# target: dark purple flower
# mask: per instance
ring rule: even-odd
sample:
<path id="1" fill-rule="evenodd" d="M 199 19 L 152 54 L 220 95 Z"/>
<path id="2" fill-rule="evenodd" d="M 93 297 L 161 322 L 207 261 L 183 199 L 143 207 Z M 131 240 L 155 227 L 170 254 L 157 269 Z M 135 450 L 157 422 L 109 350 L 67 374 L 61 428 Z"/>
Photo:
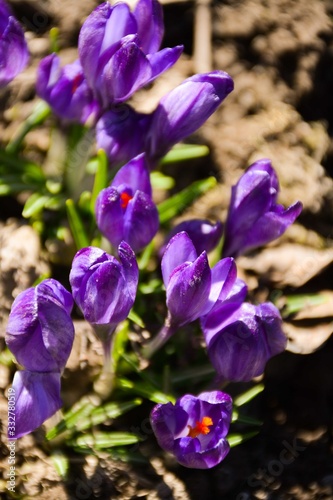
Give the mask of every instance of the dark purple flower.
<path id="1" fill-rule="evenodd" d="M 97 335 L 103 342 L 106 349 L 109 345 L 112 333 L 120 322 L 127 318 L 135 300 L 138 281 L 138 268 L 134 252 L 126 242 L 122 242 L 118 248 L 120 262 L 114 257 L 109 255 L 101 249 L 93 247 L 84 248 L 78 251 L 73 260 L 70 276 L 70 282 L 74 299 L 81 310 L 85 318 L 93 327 Z"/>
<path id="2" fill-rule="evenodd" d="M 144 154 L 141 154 L 132 160 L 120 169 L 112 182 L 111 186 L 101 191 L 97 198 L 95 208 L 97 225 L 101 232 L 106 236 L 113 246 L 118 246 L 121 241 L 126 241 L 131 247 L 136 252 L 142 249 L 150 242 L 157 232 L 159 225 L 159 221 L 158 212 L 156 206 L 152 200 L 152 192 L 149 173 Z"/>
<path id="3" fill-rule="evenodd" d="M 74 327 L 70 315 L 73 305 L 73 299 L 71 295 L 60 283 L 53 279 L 46 279 L 34 288 L 30 288 L 19 294 L 13 303 L 6 331 L 6 343 L 20 364 L 27 370 L 34 372 L 62 372 L 70 354 L 74 338 Z"/>
<path id="4" fill-rule="evenodd" d="M 96 125 L 96 138 L 98 147 L 104 150 L 110 160 L 114 164 L 124 164 L 139 154 L 145 152 L 145 138 L 148 132 L 152 116 L 148 114 L 138 113 L 129 106 L 125 104 L 120 104 L 102 114 Z"/>
<path id="5" fill-rule="evenodd" d="M 82 70 L 81 64 L 78 60 L 71 64 L 67 64 L 62 69 L 60 66 L 60 59 L 55 53 L 43 58 L 38 67 L 36 88 L 38 95 L 48 103 L 59 117 L 71 121 L 79 122 L 83 124 L 88 123 L 94 124 L 100 113 L 100 109 L 96 100 L 94 99 L 92 91 L 88 86 Z"/>
<path id="6" fill-rule="evenodd" d="M 301 202 L 296 202 L 287 209 L 276 203 L 279 189 L 278 179 L 269 159 L 262 159 L 251 165 L 232 189 L 231 200 L 225 228 L 225 239 L 223 251 L 223 255 L 235 257 L 248 251 L 263 245 L 281 236 L 285 231 L 295 220 L 301 212 L 302 208 Z"/>
<path id="7" fill-rule="evenodd" d="M 127 4 L 120 2 L 113 6 L 106 2 L 98 6 L 88 17 L 81 29 L 79 39 L 79 56 L 88 84 L 103 107 L 107 108 L 112 104 L 124 102 L 137 90 L 150 82 L 173 65 L 181 54 L 183 47 L 179 46 L 158 51 L 163 34 L 163 18 L 162 9 L 156 0 L 140 0 L 132 14 Z"/>
<path id="8" fill-rule="evenodd" d="M 13 393 L 15 396 L 15 433 L 13 434 L 9 427 L 8 437 L 11 439 L 16 439 L 31 432 L 40 426 L 46 420 L 56 413 L 62 406 L 62 401 L 60 397 L 60 372 L 55 372 L 47 373 L 22 370 L 15 373 L 12 385 Z"/>
<path id="9" fill-rule="evenodd" d="M 14 17 L 8 5 L 2 0 L 0 2 L 0 87 L 3 87 L 16 77 L 26 66 L 29 58 L 27 44 L 25 40 L 23 31 L 20 24 Z"/>
<path id="10" fill-rule="evenodd" d="M 233 89 L 233 81 L 227 73 L 220 71 L 214 71 L 210 73 L 195 75 L 187 79 L 181 84 L 163 97 L 155 111 L 151 114 L 136 113 L 132 108 L 121 108 L 120 116 L 114 115 L 112 111 L 105 114 L 97 125 L 97 142 L 99 147 L 105 150 L 111 161 L 128 161 L 132 154 L 136 155 L 142 152 L 146 152 L 147 162 L 153 167 L 176 144 L 197 130 L 214 112 L 224 99 Z"/>
<path id="11" fill-rule="evenodd" d="M 166 246 L 173 236 L 178 233 L 184 231 L 187 233 L 195 247 L 197 254 L 201 254 L 204 250 L 208 253 L 216 247 L 222 236 L 223 231 L 223 227 L 220 221 L 219 221 L 214 224 L 207 220 L 199 219 L 193 219 L 184 221 L 174 227 L 168 234 L 163 246 L 160 251 L 161 256 L 164 253 Z"/>
<path id="12" fill-rule="evenodd" d="M 43 281 L 34 288 L 30 288 L 18 295 L 13 304 L 8 323 L 6 334 L 6 343 L 24 369 L 15 373 L 12 387 L 16 402 L 15 417 L 15 434 L 9 427 L 8 432 L 9 438 L 18 438 L 34 430 L 55 413 L 62 405 L 60 394 L 60 377 L 71 351 L 74 338 L 74 327 L 70 315 L 73 304 L 73 299 L 71 295 L 60 283 L 53 279 L 48 279 Z"/>
<path id="13" fill-rule="evenodd" d="M 175 404 L 169 403 L 156 405 L 150 415 L 151 424 L 159 445 L 165 450 L 173 454 L 179 463 L 185 467 L 201 469 L 206 469 L 214 467 L 224 459 L 230 448 L 226 437 L 229 429 L 232 413 L 232 399 L 228 394 L 216 391 L 202 393 L 197 397 L 188 394 L 177 400 Z"/>
<path id="14" fill-rule="evenodd" d="M 221 313 L 219 324 L 217 315 L 210 319 L 210 312 L 202 325 L 206 341 L 209 358 L 220 377 L 226 380 L 237 381 L 248 381 L 257 376 L 262 374 L 266 364 L 269 359 L 285 350 L 287 341 L 286 337 L 282 330 L 282 320 L 279 312 L 273 304 L 267 302 L 257 306 L 244 302 L 231 316 L 226 317 Z"/>

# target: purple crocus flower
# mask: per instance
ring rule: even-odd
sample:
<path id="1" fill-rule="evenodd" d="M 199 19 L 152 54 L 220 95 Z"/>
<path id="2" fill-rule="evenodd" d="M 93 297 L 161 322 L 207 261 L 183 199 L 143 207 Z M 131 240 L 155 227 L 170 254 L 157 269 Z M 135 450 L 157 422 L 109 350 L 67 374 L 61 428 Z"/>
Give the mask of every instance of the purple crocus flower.
<path id="1" fill-rule="evenodd" d="M 185 395 L 176 401 L 175 406 L 171 403 L 155 405 L 150 416 L 151 425 L 160 446 L 165 450 L 173 454 L 179 463 L 185 467 L 201 469 L 206 469 L 214 467 L 222 461 L 228 453 L 230 448 L 226 437 L 229 430 L 232 413 L 232 398 L 227 394 L 219 391 L 203 392 L 197 397 L 189 394 Z"/>
<path id="2" fill-rule="evenodd" d="M 43 59 L 40 63 L 38 68 L 36 88 L 38 95 L 46 101 L 60 118 L 84 124 L 88 123 L 95 124 L 96 120 L 100 113 L 99 105 L 93 96 L 93 92 L 88 86 L 82 70 L 81 64 L 78 60 L 71 64 L 67 64 L 62 69 L 60 66 L 60 58 L 55 54 L 51 54 Z"/>
<path id="3" fill-rule="evenodd" d="M 223 231 L 223 227 L 220 221 L 218 221 L 214 224 L 207 220 L 199 219 L 193 219 L 184 221 L 174 227 L 168 234 L 163 246 L 159 252 L 162 256 L 166 247 L 171 238 L 178 233 L 184 231 L 187 233 L 195 247 L 196 251 L 198 255 L 205 251 L 208 253 L 216 247 L 222 236 Z"/>
<path id="4" fill-rule="evenodd" d="M 94 247 L 89 247 L 79 250 L 73 260 L 70 276 L 70 282 L 74 299 L 86 319 L 92 326 L 97 336 L 102 340 L 105 351 L 106 358 L 109 359 L 109 349 L 112 335 L 118 323 L 126 319 L 135 300 L 138 281 L 138 268 L 134 252 L 126 242 L 122 242 L 118 248 L 120 262 L 114 257 L 109 255 L 101 249 Z"/>
<path id="5" fill-rule="evenodd" d="M 6 343 L 24 370 L 17 372 L 14 377 L 13 387 L 16 398 L 16 415 L 15 436 L 9 436 L 17 438 L 34 430 L 55 413 L 62 405 L 60 394 L 60 377 L 71 351 L 74 338 L 74 327 L 70 315 L 73 304 L 73 299 L 71 295 L 60 283 L 53 279 L 48 279 L 43 281 L 34 288 L 30 288 L 18 295 L 13 304 L 8 323 L 6 334 Z"/>
<path id="6" fill-rule="evenodd" d="M 131 97 L 135 91 L 146 85 L 173 65 L 178 59 L 184 47 L 179 46 L 158 51 L 163 37 L 163 15 L 162 8 L 156 0 L 139 0 L 134 12 L 130 12 L 128 5 L 120 2 L 112 7 L 107 1 L 98 6 L 88 17 L 81 29 L 79 39 L 79 56 L 88 84 L 104 109 L 113 104 L 121 103 Z"/>
<path id="7" fill-rule="evenodd" d="M 214 310 L 211 316 L 210 312 L 202 323 L 202 328 L 205 336 L 209 358 L 220 377 L 225 380 L 236 381 L 248 381 L 257 376 L 262 374 L 266 364 L 269 359 L 285 350 L 287 341 L 286 337 L 282 330 L 282 321 L 279 311 L 272 303 L 264 303 L 257 306 L 248 303 L 244 303 L 226 318 L 222 313 L 218 322 L 218 316 Z"/>
<path id="8" fill-rule="evenodd" d="M 233 82 L 230 76 L 222 71 L 214 71 L 210 73 L 195 75 L 187 79 L 180 85 L 164 96 L 153 113 L 145 115 L 141 113 L 137 113 L 131 108 L 122 109 L 121 117 L 115 116 L 109 112 L 102 116 L 97 124 L 96 137 L 98 146 L 105 150 L 111 161 L 128 161 L 132 155 L 136 155 L 145 151 L 149 165 L 153 168 L 163 156 L 176 144 L 194 132 L 210 117 L 225 98 L 233 89 Z M 128 143 L 129 152 L 125 151 Z M 131 136 L 130 144 L 128 140 Z"/>
<path id="9" fill-rule="evenodd" d="M 224 310 L 230 314 L 244 300 L 246 293 L 246 285 L 236 278 L 236 268 L 232 258 L 221 259 L 211 270 L 205 250 L 198 256 L 194 245 L 186 232 L 182 232 L 175 235 L 170 241 L 163 256 L 161 264 L 163 280 L 166 290 L 168 314 L 164 325 L 156 337 L 151 340 L 144 348 L 144 356 L 149 357 L 169 339 L 178 328 L 206 315 L 216 304 L 221 308 L 224 301 L 228 301 Z"/>
<path id="10" fill-rule="evenodd" d="M 147 245 L 155 235 L 159 226 L 159 221 L 158 212 L 156 206 L 152 200 L 152 192 L 149 173 L 144 154 L 141 154 L 132 160 L 120 169 L 109 187 L 101 191 L 97 197 L 95 211 L 97 224 L 100 231 L 106 236 L 113 246 L 118 246 L 122 240 L 127 242 L 136 253 Z"/>
<path id="11" fill-rule="evenodd" d="M 29 59 L 27 44 L 25 40 L 23 31 L 21 26 L 12 14 L 10 7 L 2 0 L 0 2 L 0 87 L 4 87 L 18 75 L 25 67 Z"/>
<path id="12" fill-rule="evenodd" d="M 281 236 L 285 231 L 295 220 L 302 211 L 302 203 L 298 201 L 286 209 L 276 203 L 279 187 L 279 181 L 269 159 L 262 159 L 252 164 L 242 176 L 232 190 L 231 200 L 225 228 L 225 239 L 223 251 L 223 255 L 236 257 L 250 250 L 263 245 Z"/>

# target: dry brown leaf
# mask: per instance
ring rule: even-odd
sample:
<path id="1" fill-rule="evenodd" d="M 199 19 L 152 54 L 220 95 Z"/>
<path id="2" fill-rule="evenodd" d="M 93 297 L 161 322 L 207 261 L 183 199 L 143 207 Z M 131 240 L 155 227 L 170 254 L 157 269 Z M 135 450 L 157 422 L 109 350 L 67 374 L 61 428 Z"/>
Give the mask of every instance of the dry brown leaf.
<path id="1" fill-rule="evenodd" d="M 288 337 L 288 341 L 287 350 L 297 354 L 310 354 L 316 350 L 329 338 L 333 331 L 333 322 L 331 321 L 311 326 L 307 326 L 296 322 L 290 323 L 285 321 L 283 328 Z"/>
<path id="2" fill-rule="evenodd" d="M 253 272 L 277 286 L 291 286 L 296 288 L 302 286 L 319 273 L 333 261 L 333 248 L 323 250 L 319 250 L 301 245 L 297 244 L 286 243 L 277 247 L 267 248 L 252 256 L 246 256 L 240 257 L 237 261 L 238 266 L 248 272 Z"/>

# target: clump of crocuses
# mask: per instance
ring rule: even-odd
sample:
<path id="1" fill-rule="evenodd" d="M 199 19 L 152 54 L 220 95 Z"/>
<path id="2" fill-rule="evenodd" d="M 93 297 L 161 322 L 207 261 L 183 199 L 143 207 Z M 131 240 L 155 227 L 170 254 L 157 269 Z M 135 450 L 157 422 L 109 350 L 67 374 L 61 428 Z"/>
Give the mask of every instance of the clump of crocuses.
<path id="1" fill-rule="evenodd" d="M 261 159 L 251 165 L 232 189 L 231 201 L 225 226 L 225 237 L 223 251 L 223 255 L 236 257 L 252 249 L 260 247 L 281 236 L 290 225 L 294 222 L 301 212 L 302 208 L 302 203 L 298 201 L 286 209 L 281 205 L 277 204 L 277 198 L 279 190 L 279 182 L 275 171 L 269 159 Z"/>
<path id="2" fill-rule="evenodd" d="M 16 402 L 15 436 L 9 436 L 13 438 L 18 438 L 34 430 L 61 408 L 62 404 L 60 396 L 60 378 L 70 354 L 74 338 L 74 326 L 70 315 L 73 305 L 73 299 L 71 295 L 60 283 L 53 279 L 46 279 L 34 288 L 30 288 L 18 295 L 13 304 L 6 331 L 6 343 L 18 362 L 24 369 L 16 372 L 13 381 L 12 387 L 14 391 Z"/>
<path id="3" fill-rule="evenodd" d="M 28 50 L 27 45 L 21 25 L 15 18 L 8 4 L 2 0 L 0 2 L 0 87 L 4 87 L 18 75 L 25 67 L 28 61 Z"/>
<path id="4" fill-rule="evenodd" d="M 165 450 L 173 454 L 179 463 L 186 467 L 201 469 L 209 469 L 220 463 L 229 452 L 230 447 L 226 437 L 229 430 L 232 413 L 232 399 L 228 394 L 218 391 L 200 393 L 198 397 L 188 394 L 177 400 L 175 404 L 169 403 L 156 405 L 152 411 L 150 417 L 151 425 L 160 446 Z"/>
<path id="5" fill-rule="evenodd" d="M 70 276 L 70 282 L 74 299 L 83 314 L 84 318 L 91 324 L 96 334 L 103 344 L 106 360 L 110 358 L 110 347 L 113 333 L 120 322 L 127 318 L 135 300 L 138 282 L 139 272 L 134 252 L 126 242 L 121 242 L 118 248 L 119 261 L 99 248 L 93 247 L 87 247 L 78 251 L 73 260 Z"/>
<path id="6" fill-rule="evenodd" d="M 150 242 L 157 232 L 159 225 L 159 218 L 157 209 L 155 204 L 152 200 L 152 190 L 150 181 L 150 177 L 144 153 L 133 159 L 119 170 L 109 187 L 102 190 L 97 197 L 95 210 L 97 225 L 102 234 L 104 234 L 114 247 L 117 247 L 121 241 L 126 241 L 135 252 L 137 252 L 145 247 Z"/>

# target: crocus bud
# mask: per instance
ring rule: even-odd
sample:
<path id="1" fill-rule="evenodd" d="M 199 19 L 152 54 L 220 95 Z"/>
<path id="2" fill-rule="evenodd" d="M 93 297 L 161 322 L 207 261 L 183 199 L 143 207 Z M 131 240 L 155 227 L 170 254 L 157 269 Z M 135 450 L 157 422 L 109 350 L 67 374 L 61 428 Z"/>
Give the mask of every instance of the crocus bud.
<path id="1" fill-rule="evenodd" d="M 161 100 L 153 115 L 148 136 L 146 140 L 146 151 L 153 164 L 163 157 L 174 145 L 193 133 L 212 115 L 221 103 L 233 89 L 233 80 L 228 74 L 222 71 L 215 71 L 205 74 L 197 74 L 187 79 L 180 85 L 164 96 Z"/>
<path id="2" fill-rule="evenodd" d="M 74 338 L 74 327 L 70 315 L 73 304 L 73 299 L 70 293 L 59 283 L 53 279 L 48 279 L 43 281 L 34 288 L 30 288 L 18 295 L 13 304 L 8 323 L 6 334 L 6 343 L 24 369 L 15 373 L 12 386 L 12 393 L 15 397 L 15 427 L 8 426 L 8 438 L 18 438 L 34 430 L 61 408 L 62 404 L 60 396 L 60 377 L 71 351 Z"/>
<path id="3" fill-rule="evenodd" d="M 79 56 L 89 85 L 93 90 L 102 107 L 107 108 L 112 104 L 123 102 L 129 98 L 135 91 L 149 83 L 175 63 L 183 50 L 182 46 L 167 48 L 157 52 L 163 33 L 163 20 L 160 8 L 156 1 L 141 0 L 135 11 L 131 13 L 127 4 L 120 2 L 112 7 L 107 1 L 98 6 L 87 18 L 81 29 L 79 39 Z"/>
<path id="4" fill-rule="evenodd" d="M 39 96 L 45 100 L 59 117 L 70 121 L 79 122 L 83 124 L 89 123 L 94 125 L 100 113 L 99 105 L 93 96 L 92 90 L 88 87 L 87 82 L 84 76 L 80 62 L 78 60 L 71 64 L 67 64 L 62 69 L 60 66 L 60 58 L 55 54 L 50 54 L 40 61 L 37 76 L 36 89 Z"/>
<path id="5" fill-rule="evenodd" d="M 250 250 L 261 246 L 281 236 L 285 231 L 295 220 L 301 212 L 302 208 L 301 202 L 296 202 L 287 209 L 276 203 L 279 187 L 278 179 L 269 159 L 262 159 L 252 164 L 232 189 L 231 200 L 225 228 L 225 239 L 223 251 L 223 255 L 236 257 Z"/>
<path id="6" fill-rule="evenodd" d="M 78 251 L 73 260 L 70 276 L 70 282 L 74 299 L 86 319 L 92 326 L 95 332 L 104 344 L 105 349 L 109 346 L 111 336 L 119 322 L 126 319 L 135 300 L 138 281 L 138 268 L 134 252 L 126 242 L 122 242 L 118 248 L 120 261 L 98 248 L 92 247 L 84 248 Z"/>
<path id="7" fill-rule="evenodd" d="M 70 315 L 73 305 L 73 299 L 71 295 L 60 283 L 53 279 L 46 279 L 34 288 L 30 288 L 19 294 L 13 303 L 6 331 L 6 343 L 20 364 L 27 370 L 34 372 L 62 372 L 70 354 L 74 338 L 74 327 Z"/>
<path id="8" fill-rule="evenodd" d="M 204 251 L 209 252 L 215 248 L 222 236 L 223 231 L 223 227 L 220 221 L 218 221 L 214 224 L 207 220 L 199 219 L 193 219 L 184 221 L 174 227 L 168 234 L 163 246 L 160 251 L 160 255 L 163 255 L 167 244 L 175 234 L 184 231 L 187 233 L 195 247 L 196 251 L 198 255 Z"/>
<path id="9" fill-rule="evenodd" d="M 153 408 L 150 417 L 152 428 L 159 444 L 163 449 L 173 454 L 178 462 L 185 467 L 200 469 L 209 469 L 220 463 L 228 453 L 230 448 L 226 438 L 230 425 L 232 413 L 232 398 L 227 394 L 219 391 L 203 392 L 197 397 L 189 394 L 185 395 L 176 401 L 175 406 L 171 403 L 159 404 Z"/>
<path id="10" fill-rule="evenodd" d="M 152 200 L 152 192 L 149 173 L 144 154 L 141 154 L 128 163 L 119 170 L 110 186 L 100 192 L 97 198 L 95 208 L 97 225 L 100 230 L 114 246 L 118 246 L 121 241 L 126 241 L 131 247 L 136 252 L 142 249 L 150 242 L 157 232 L 159 225 L 159 220 L 157 208 Z"/>
<path id="11" fill-rule="evenodd" d="M 14 17 L 8 5 L 2 0 L 0 2 L 0 87 L 3 87 L 15 78 L 25 67 L 28 61 L 28 50 L 23 31 L 20 24 Z"/>
<path id="12" fill-rule="evenodd" d="M 208 314 L 203 329 L 206 341 L 209 358 L 218 374 L 223 379 L 233 381 L 247 381 L 262 374 L 266 364 L 269 359 L 285 350 L 287 341 L 286 337 L 282 330 L 282 320 L 279 312 L 273 304 L 267 302 L 257 306 L 248 303 L 244 303 L 230 316 L 226 318 L 221 313 L 219 326 L 216 314 L 210 324 L 210 314 Z"/>

